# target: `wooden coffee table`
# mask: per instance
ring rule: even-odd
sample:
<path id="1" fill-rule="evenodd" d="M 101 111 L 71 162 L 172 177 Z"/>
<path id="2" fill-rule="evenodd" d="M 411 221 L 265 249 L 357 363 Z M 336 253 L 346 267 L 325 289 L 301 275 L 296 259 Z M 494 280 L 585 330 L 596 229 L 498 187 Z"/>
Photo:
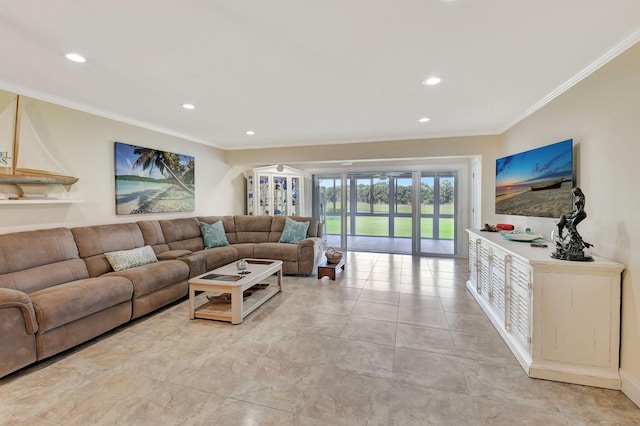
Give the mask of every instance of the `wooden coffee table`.
<path id="1" fill-rule="evenodd" d="M 191 319 L 199 318 L 226 321 L 236 324 L 241 323 L 244 318 L 280 291 L 282 286 L 282 261 L 262 259 L 245 259 L 248 264 L 247 268 L 243 271 L 237 269 L 235 262 L 193 278 L 189 280 L 189 313 Z M 230 303 L 222 303 L 210 300 L 199 306 L 195 307 L 195 291 L 203 291 L 224 294 L 230 294 Z M 252 289 L 249 297 L 243 297 L 243 293 L 266 278 L 277 273 L 277 284 L 271 284 L 267 287 L 262 289 Z M 250 273 L 244 274 L 239 274 L 246 271 Z"/>

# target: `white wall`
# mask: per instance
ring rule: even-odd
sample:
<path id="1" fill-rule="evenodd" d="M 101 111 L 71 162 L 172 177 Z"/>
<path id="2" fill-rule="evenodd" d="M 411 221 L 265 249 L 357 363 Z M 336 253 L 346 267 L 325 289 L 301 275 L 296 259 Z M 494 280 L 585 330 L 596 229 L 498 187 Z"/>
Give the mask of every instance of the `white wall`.
<path id="1" fill-rule="evenodd" d="M 638 222 L 640 207 L 639 185 L 640 175 L 640 44 L 637 44 L 530 117 L 512 128 L 504 136 L 504 156 L 570 138 L 574 139 L 577 173 L 577 185 L 585 192 L 587 218 L 579 225 L 579 231 L 586 241 L 594 243 L 593 254 L 614 260 L 626 265 L 622 286 L 621 367 L 627 380 L 625 393 L 632 397 L 635 391 L 635 403 L 640 405 L 640 335 L 640 229 Z M 496 215 L 494 222 L 504 221 L 548 235 L 558 220 Z M 629 378 L 636 383 L 634 391 L 629 389 Z"/>
<path id="2" fill-rule="evenodd" d="M 53 188 L 57 196 L 85 200 L 80 204 L 31 205 L 0 205 L 0 233 L 60 226 L 76 226 L 120 222 L 128 222 L 146 219 L 167 218 L 217 214 L 234 214 L 240 211 L 237 206 L 229 202 L 241 181 L 224 162 L 223 153 L 217 149 L 67 108 L 36 100 L 22 98 L 29 117 L 37 131 L 51 153 L 63 167 L 66 173 L 80 178 L 67 195 L 62 188 Z M 116 141 L 188 155 L 195 157 L 196 169 L 196 211 L 187 213 L 115 215 L 114 154 L 114 145 Z M 0 191 L 14 191 L 15 187 L 0 186 Z M 7 92 L 0 92 L 5 99 Z"/>

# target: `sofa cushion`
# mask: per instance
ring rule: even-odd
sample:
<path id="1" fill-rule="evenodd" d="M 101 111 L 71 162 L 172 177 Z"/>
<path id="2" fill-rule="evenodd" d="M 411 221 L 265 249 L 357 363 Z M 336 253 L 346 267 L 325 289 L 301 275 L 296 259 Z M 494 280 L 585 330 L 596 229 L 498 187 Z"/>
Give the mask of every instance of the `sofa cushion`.
<path id="1" fill-rule="evenodd" d="M 150 245 L 154 250 L 156 254 L 159 254 L 169 250 L 169 246 L 166 243 L 163 232 L 158 220 L 146 220 L 142 221 L 138 221 L 137 223 L 142 233 L 145 245 Z"/>
<path id="2" fill-rule="evenodd" d="M 31 293 L 30 297 L 38 320 L 38 335 L 47 331 L 82 318 L 132 299 L 133 287 L 129 279 L 114 276 L 110 277 L 105 276 L 96 278 L 88 278 L 54 286 Z"/>
<path id="3" fill-rule="evenodd" d="M 309 227 L 309 221 L 303 222 L 299 222 L 291 219 L 287 217 L 285 221 L 285 225 L 280 238 L 278 242 L 281 243 L 293 244 L 297 244 L 303 240 L 307 238 L 307 231 Z"/>
<path id="4" fill-rule="evenodd" d="M 205 248 L 213 248 L 217 247 L 228 246 L 229 244 L 225 234 L 225 230 L 222 221 L 219 221 L 212 224 L 201 222 L 199 224 Z"/>
<path id="5" fill-rule="evenodd" d="M 142 247 L 134 249 L 117 251 L 105 253 L 105 256 L 110 264 L 114 271 L 119 271 L 150 263 L 157 262 L 158 260 L 151 246 L 147 245 Z"/>
<path id="6" fill-rule="evenodd" d="M 268 243 L 255 244 L 254 251 L 254 257 L 262 259 L 276 259 L 284 261 L 298 261 L 299 251 L 299 246 L 296 244 Z"/>
<path id="7" fill-rule="evenodd" d="M 234 216 L 235 228 L 236 232 L 270 232 L 273 218 L 272 216 L 265 216 L 243 215 Z"/>
<path id="8" fill-rule="evenodd" d="M 272 216 L 236 215 L 234 218 L 236 233 L 236 243 L 257 243 L 268 242 L 269 234 L 271 228 Z"/>
<path id="9" fill-rule="evenodd" d="M 104 254 L 108 252 L 133 249 L 144 246 L 144 239 L 139 227 L 136 223 L 121 223 L 117 224 L 101 225 L 72 228 L 71 230 L 77 244 L 80 257 L 85 260 L 90 276 L 96 277 L 113 270 L 107 259 Z"/>
<path id="10" fill-rule="evenodd" d="M 190 250 L 194 252 L 204 249 L 204 243 L 202 238 L 198 219 L 194 218 L 178 218 L 180 219 L 162 220 L 159 221 L 161 227 L 164 234 L 165 240 L 171 250 Z"/>
<path id="11" fill-rule="evenodd" d="M 278 242 L 282 235 L 287 218 L 295 221 L 302 222 L 310 222 L 307 232 L 307 237 L 316 237 L 318 229 L 318 222 L 315 218 L 311 217 L 295 216 L 274 216 L 273 219 L 269 237 L 267 242 Z"/>
<path id="12" fill-rule="evenodd" d="M 233 244 L 237 243 L 236 236 L 236 232 L 234 218 L 233 216 L 202 216 L 198 217 L 199 222 L 204 222 L 209 224 L 213 224 L 219 221 L 222 221 L 225 231 L 226 237 L 229 243 Z"/>
<path id="13" fill-rule="evenodd" d="M 0 235 L 0 287 L 10 288 L 28 293 L 89 276 L 86 265 L 79 257 L 77 247 L 70 230 L 63 227 L 43 230 L 13 233 Z"/>
<path id="14" fill-rule="evenodd" d="M 190 277 L 200 275 L 211 270 L 228 264 L 234 262 L 239 259 L 235 245 L 226 246 L 202 250 L 195 252 L 190 255 L 179 258 L 187 264 L 190 272 Z"/>
<path id="15" fill-rule="evenodd" d="M 154 292 L 155 290 L 187 280 L 189 275 L 189 269 L 186 263 L 179 260 L 164 260 L 166 261 L 151 263 L 133 268 L 106 274 L 105 276 L 115 276 L 124 277 L 133 283 L 134 290 L 133 295 L 134 298 L 139 297 Z"/>
<path id="16" fill-rule="evenodd" d="M 158 254 L 157 257 L 158 260 L 171 260 L 176 259 L 180 257 L 188 255 L 192 253 L 192 251 L 188 250 L 169 250 L 171 251 L 166 251 Z"/>
<path id="17" fill-rule="evenodd" d="M 233 247 L 237 250 L 238 254 L 238 258 L 253 258 L 254 256 L 254 248 L 256 244 L 254 243 L 243 243 L 241 244 L 234 244 Z"/>

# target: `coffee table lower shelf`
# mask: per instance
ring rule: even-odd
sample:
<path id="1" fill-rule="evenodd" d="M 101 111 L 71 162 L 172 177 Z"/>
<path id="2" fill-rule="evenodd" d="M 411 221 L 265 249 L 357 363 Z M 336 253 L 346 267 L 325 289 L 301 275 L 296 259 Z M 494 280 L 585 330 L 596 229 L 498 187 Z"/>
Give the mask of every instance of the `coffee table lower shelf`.
<path id="1" fill-rule="evenodd" d="M 208 301 L 194 308 L 192 319 L 198 318 L 225 321 L 235 324 L 241 323 L 244 318 L 251 313 L 276 294 L 282 290 L 278 284 L 272 284 L 268 287 L 260 290 L 251 290 L 252 294 L 244 299 L 241 295 L 236 296 L 232 294 L 232 300 L 235 302 L 237 297 L 238 303 L 216 303 Z M 234 321 L 233 309 L 235 306 L 239 312 L 239 320 Z"/>

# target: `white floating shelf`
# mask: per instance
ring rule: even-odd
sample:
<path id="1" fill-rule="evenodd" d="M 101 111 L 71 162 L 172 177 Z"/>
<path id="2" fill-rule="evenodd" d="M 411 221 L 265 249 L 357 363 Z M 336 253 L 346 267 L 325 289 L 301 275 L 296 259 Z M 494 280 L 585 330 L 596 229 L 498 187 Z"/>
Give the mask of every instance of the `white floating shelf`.
<path id="1" fill-rule="evenodd" d="M 83 203 L 85 200 L 75 199 L 22 199 L 18 200 L 0 200 L 0 204 L 5 204 L 9 205 L 10 204 L 14 205 L 25 204 L 64 204 Z"/>

